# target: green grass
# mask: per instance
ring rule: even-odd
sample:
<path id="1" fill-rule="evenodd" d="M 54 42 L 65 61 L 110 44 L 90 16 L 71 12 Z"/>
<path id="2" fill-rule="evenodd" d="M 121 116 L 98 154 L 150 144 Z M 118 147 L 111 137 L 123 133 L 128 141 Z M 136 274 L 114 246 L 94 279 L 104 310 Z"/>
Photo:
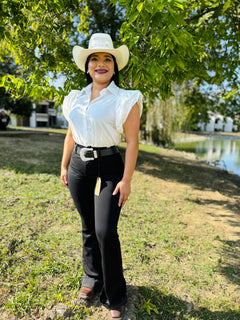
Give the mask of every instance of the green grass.
<path id="1" fill-rule="evenodd" d="M 213 168 L 201 167 L 197 163 L 184 159 L 179 155 L 149 146 L 140 146 L 140 153 L 129 200 L 122 211 L 119 227 L 122 249 L 124 271 L 133 305 L 136 319 L 171 319 L 236 320 L 240 318 L 239 288 L 240 282 L 239 250 L 240 244 L 238 240 L 228 240 L 210 220 L 198 221 L 198 215 L 204 206 L 211 206 L 211 203 L 202 203 L 201 194 L 216 190 L 227 199 L 225 205 L 231 209 L 233 214 L 239 212 L 239 208 L 231 204 L 234 198 L 239 204 L 239 194 L 240 178 L 228 176 Z M 0 137 L 2 147 L 0 159 L 0 210 L 1 214 L 0 235 L 0 314 L 6 310 L 16 315 L 17 319 L 21 316 L 31 320 L 31 315 L 40 313 L 45 309 L 61 303 L 70 306 L 71 319 L 86 319 L 98 311 L 96 306 L 91 307 L 77 306 L 73 303 L 77 298 L 83 273 L 81 251 L 81 226 L 80 219 L 68 192 L 59 179 L 61 155 L 64 136 L 56 134 L 38 134 Z M 224 178 L 224 188 L 220 186 Z"/>

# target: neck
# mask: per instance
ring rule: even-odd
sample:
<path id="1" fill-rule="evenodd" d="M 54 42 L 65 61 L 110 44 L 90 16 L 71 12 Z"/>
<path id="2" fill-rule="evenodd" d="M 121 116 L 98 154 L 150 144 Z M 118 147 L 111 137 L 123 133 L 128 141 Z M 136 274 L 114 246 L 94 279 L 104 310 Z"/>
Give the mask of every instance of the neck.
<path id="1" fill-rule="evenodd" d="M 99 83 L 93 82 L 92 86 L 91 95 L 90 102 L 96 98 L 100 96 L 100 91 L 107 87 L 110 84 L 108 83 Z"/>
<path id="2" fill-rule="evenodd" d="M 93 82 L 92 88 L 95 92 L 95 90 L 97 91 L 101 91 L 103 89 L 108 87 L 110 83 L 110 82 L 105 83 Z"/>

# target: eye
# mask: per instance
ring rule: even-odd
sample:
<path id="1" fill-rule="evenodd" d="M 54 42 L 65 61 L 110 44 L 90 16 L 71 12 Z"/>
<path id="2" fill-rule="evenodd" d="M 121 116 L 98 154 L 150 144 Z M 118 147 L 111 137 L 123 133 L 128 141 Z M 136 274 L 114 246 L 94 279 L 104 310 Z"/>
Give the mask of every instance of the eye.
<path id="1" fill-rule="evenodd" d="M 107 62 L 111 62 L 113 60 L 110 58 L 106 58 L 105 61 Z"/>
<path id="2" fill-rule="evenodd" d="M 97 56 L 93 56 L 92 58 L 91 56 L 89 62 L 93 61 L 97 61 L 98 57 Z"/>

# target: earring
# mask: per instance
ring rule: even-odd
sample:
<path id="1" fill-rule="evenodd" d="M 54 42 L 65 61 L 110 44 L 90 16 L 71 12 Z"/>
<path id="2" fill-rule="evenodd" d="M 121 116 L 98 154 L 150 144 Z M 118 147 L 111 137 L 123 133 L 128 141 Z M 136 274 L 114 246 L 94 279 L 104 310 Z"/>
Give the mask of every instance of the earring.
<path id="1" fill-rule="evenodd" d="M 87 71 L 87 74 L 89 74 L 89 71 Z"/>

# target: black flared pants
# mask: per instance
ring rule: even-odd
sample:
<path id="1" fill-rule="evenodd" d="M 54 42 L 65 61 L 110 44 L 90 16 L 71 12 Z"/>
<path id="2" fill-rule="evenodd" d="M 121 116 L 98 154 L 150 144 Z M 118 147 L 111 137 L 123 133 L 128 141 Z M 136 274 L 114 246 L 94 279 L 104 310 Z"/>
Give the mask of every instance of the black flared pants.
<path id="1" fill-rule="evenodd" d="M 71 194 L 82 221 L 83 253 L 83 267 L 86 274 L 82 283 L 82 285 L 96 290 L 101 292 L 100 297 L 101 302 L 109 309 L 113 309 L 126 303 L 126 284 L 123 274 L 121 252 L 119 239 L 117 231 L 117 227 L 121 208 L 118 207 L 119 194 L 114 196 L 112 195 L 117 183 L 121 180 L 123 173 L 123 163 L 120 153 L 88 161 L 82 161 L 79 155 L 73 151 L 68 171 L 68 183 Z M 101 187 L 99 196 L 94 194 L 96 180 L 99 175 L 101 176 Z"/>

